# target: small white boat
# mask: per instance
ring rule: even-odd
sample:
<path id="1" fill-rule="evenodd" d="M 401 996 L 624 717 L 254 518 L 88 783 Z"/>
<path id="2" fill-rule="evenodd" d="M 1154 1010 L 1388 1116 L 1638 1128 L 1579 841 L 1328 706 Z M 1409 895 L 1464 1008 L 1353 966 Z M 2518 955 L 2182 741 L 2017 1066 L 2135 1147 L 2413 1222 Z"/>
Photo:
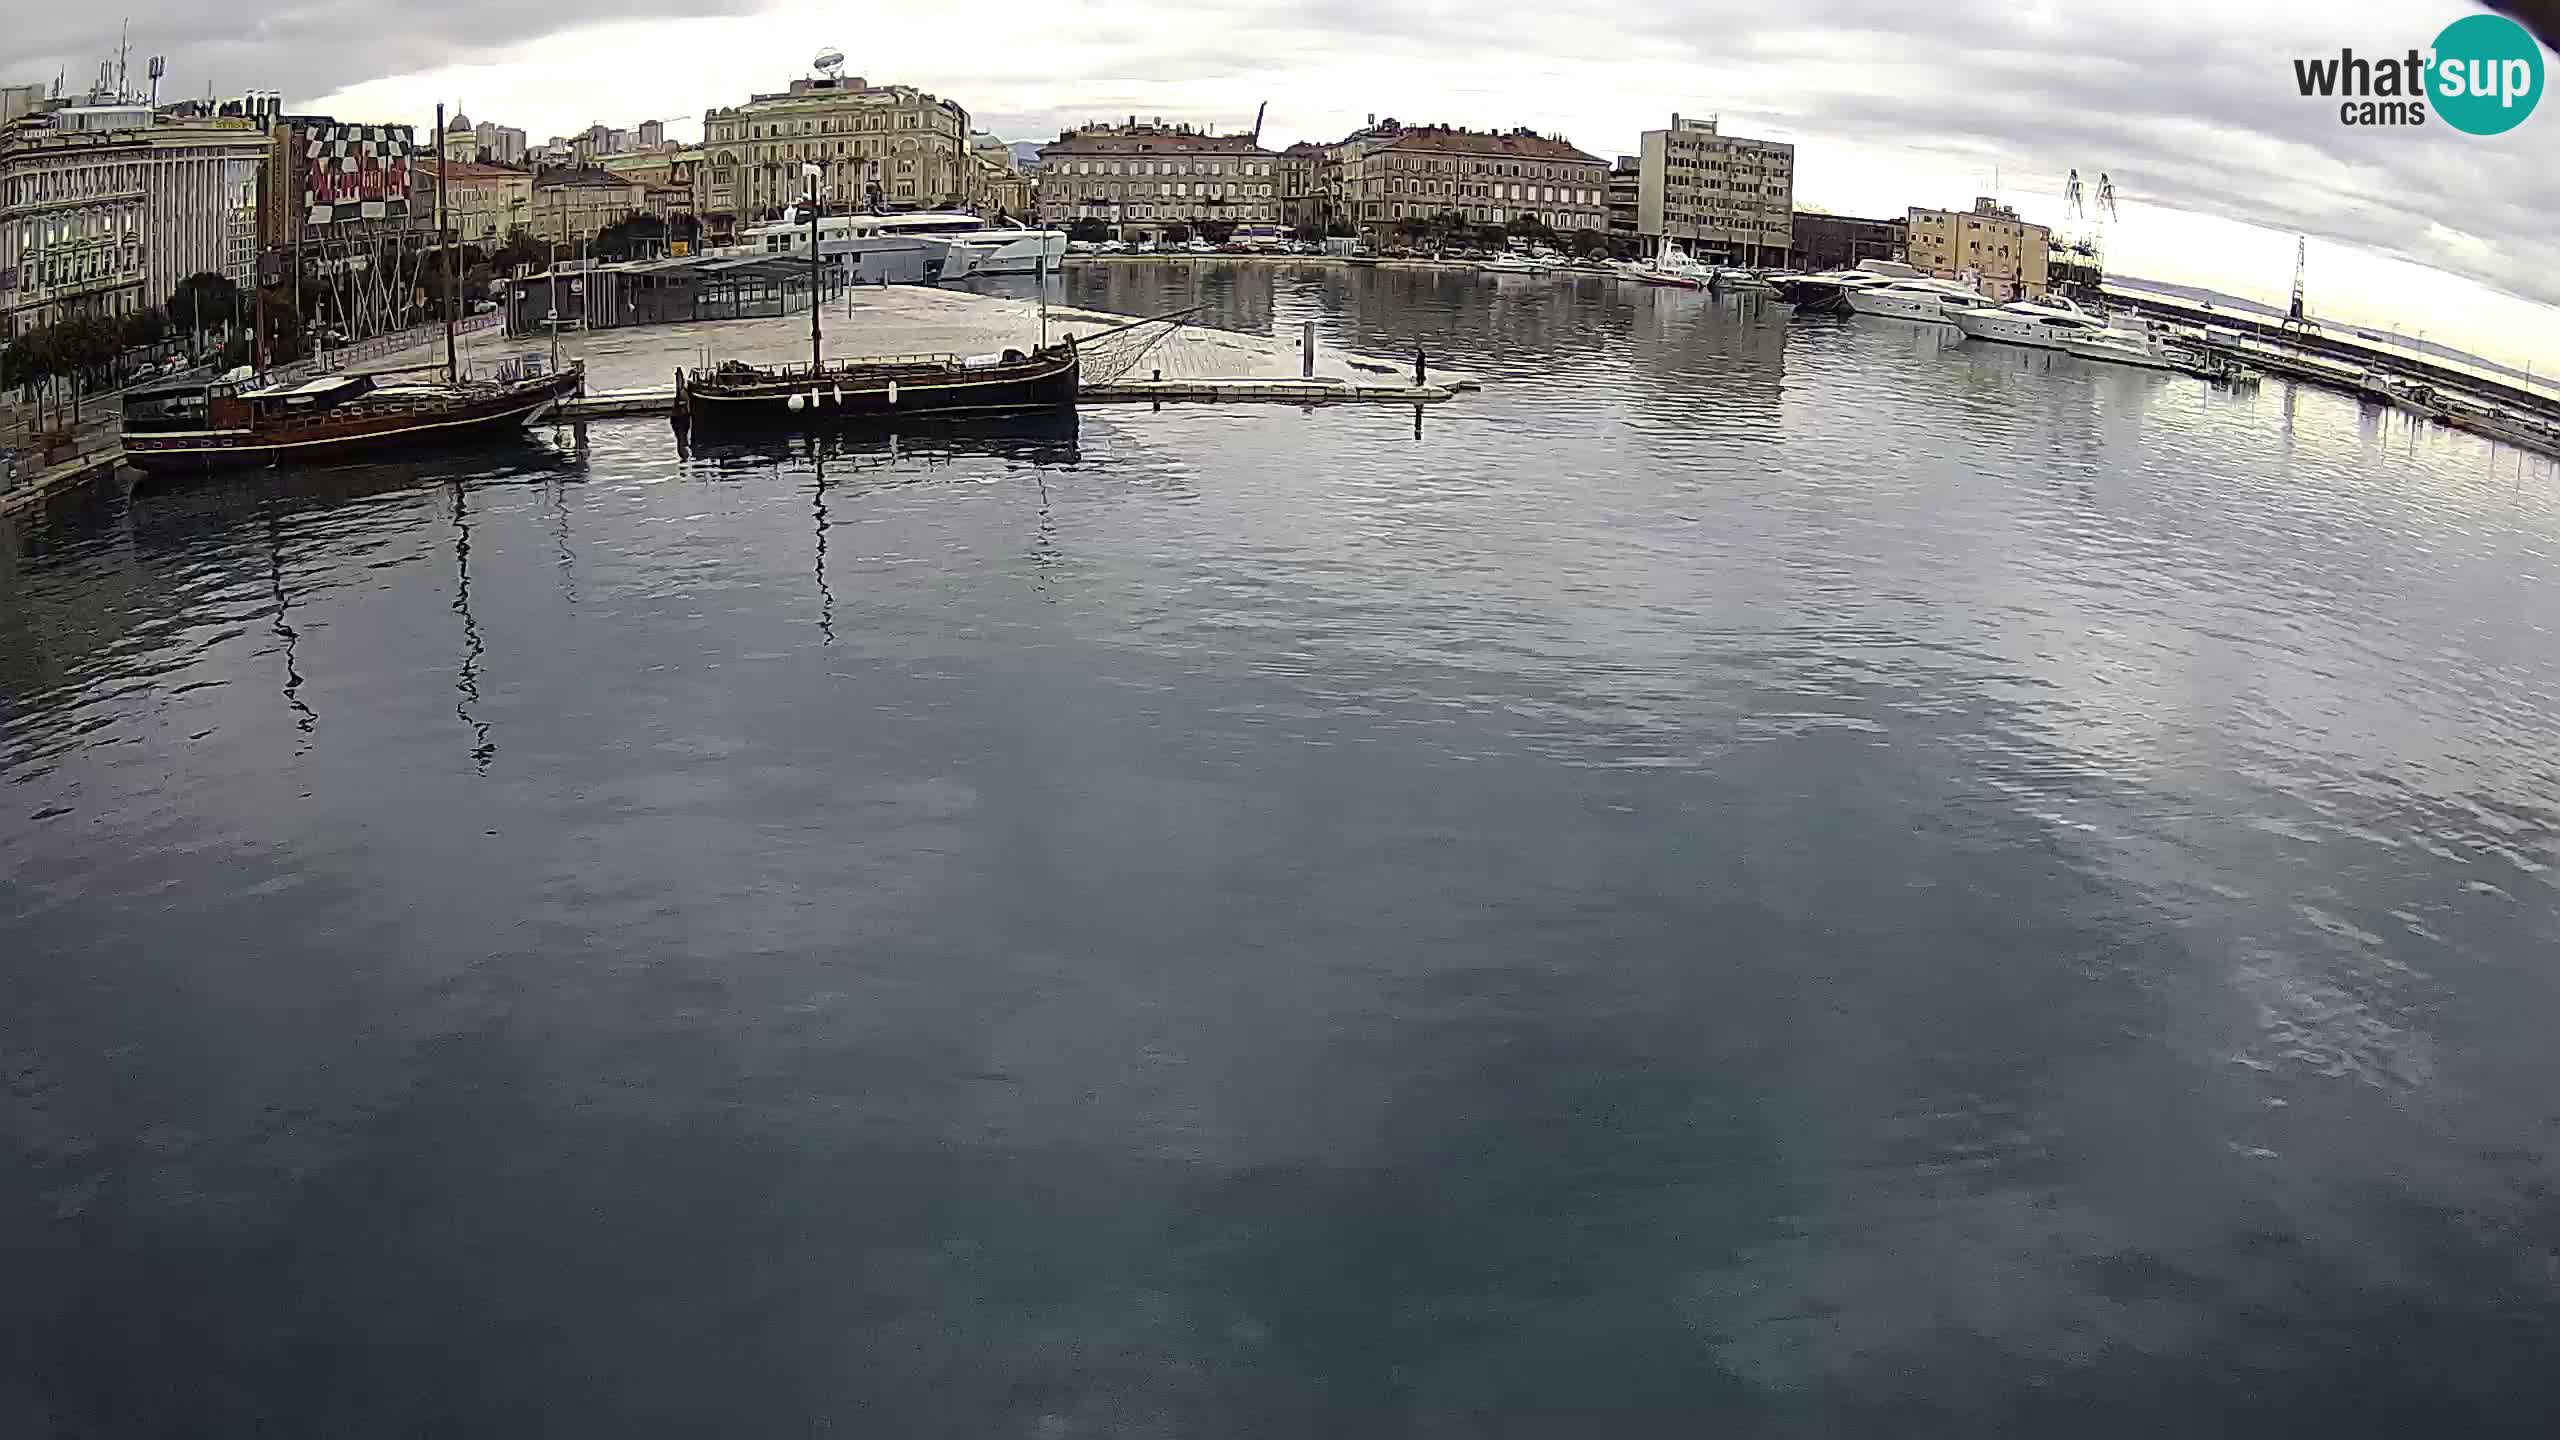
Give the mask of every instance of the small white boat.
<path id="1" fill-rule="evenodd" d="M 1650 260 L 1636 265 L 1630 272 L 1630 277 L 1649 285 L 1696 289 L 1707 288 L 1715 277 L 1715 270 L 1694 260 L 1676 241 L 1666 240 L 1658 254 Z"/>

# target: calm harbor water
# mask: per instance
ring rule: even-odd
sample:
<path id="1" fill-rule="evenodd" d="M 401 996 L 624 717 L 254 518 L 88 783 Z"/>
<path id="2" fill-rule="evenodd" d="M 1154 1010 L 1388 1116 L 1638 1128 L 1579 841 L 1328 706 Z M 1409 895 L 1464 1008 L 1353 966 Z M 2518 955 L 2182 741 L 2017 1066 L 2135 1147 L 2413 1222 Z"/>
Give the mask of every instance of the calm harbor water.
<path id="1" fill-rule="evenodd" d="M 1101 409 L 1069 429 L 681 455 L 663 424 L 616 421 L 479 454 L 96 497 L 0 540 L 0 1435 L 1219 1435 L 2546 1434 L 2559 1404 L 2560 954 L 2560 482 L 2542 462 L 2282 385 L 2255 395 L 1698 296 L 1488 277 L 1121 267 L 1071 276 L 1072 299 L 1140 313 L 1204 296 L 1228 324 L 1294 326 L 1393 357 L 1418 341 L 1489 389 L 1439 410 Z"/>

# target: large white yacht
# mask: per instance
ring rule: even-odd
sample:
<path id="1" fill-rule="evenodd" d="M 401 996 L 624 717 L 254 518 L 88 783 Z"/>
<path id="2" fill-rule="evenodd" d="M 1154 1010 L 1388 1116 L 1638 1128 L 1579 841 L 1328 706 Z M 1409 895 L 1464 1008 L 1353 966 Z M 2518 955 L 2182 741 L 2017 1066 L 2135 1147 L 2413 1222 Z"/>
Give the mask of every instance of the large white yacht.
<path id="1" fill-rule="evenodd" d="M 1969 339 L 2000 342 L 2045 349 L 2063 349 L 2062 340 L 2067 337 L 2084 337 L 2106 330 L 2105 322 L 2086 313 L 2066 299 L 2026 301 L 1960 310 L 1949 317 Z"/>
<path id="2" fill-rule="evenodd" d="M 850 254 L 876 241 L 928 242 L 944 252 L 938 279 L 948 280 L 977 275 L 1032 274 L 1043 269 L 1055 273 L 1067 252 L 1068 238 L 1063 231 L 994 224 L 982 217 L 964 212 L 915 212 L 911 213 L 828 215 L 818 220 L 822 254 Z M 809 226 L 783 221 L 751 227 L 742 237 L 749 248 L 764 253 L 808 254 Z"/>
<path id="3" fill-rule="evenodd" d="M 1842 298 L 1854 314 L 1879 315 L 1928 323 L 1953 324 L 1954 312 L 1987 306 L 1993 303 L 1974 290 L 1957 282 L 1923 278 L 1894 281 L 1878 285 L 1857 285 L 1843 289 Z"/>
<path id="4" fill-rule="evenodd" d="M 1775 285 L 1781 297 L 1797 306 L 1800 311 L 1811 313 L 1849 313 L 1848 292 L 1899 282 L 1929 278 L 1926 273 L 1902 261 L 1869 257 L 1851 268 L 1789 278 Z"/>
<path id="5" fill-rule="evenodd" d="M 2193 363 L 2181 358 L 2157 336 L 2137 330 L 2103 326 L 2094 331 L 2062 335 L 2057 347 L 2080 358 L 2155 370 L 2184 371 Z"/>

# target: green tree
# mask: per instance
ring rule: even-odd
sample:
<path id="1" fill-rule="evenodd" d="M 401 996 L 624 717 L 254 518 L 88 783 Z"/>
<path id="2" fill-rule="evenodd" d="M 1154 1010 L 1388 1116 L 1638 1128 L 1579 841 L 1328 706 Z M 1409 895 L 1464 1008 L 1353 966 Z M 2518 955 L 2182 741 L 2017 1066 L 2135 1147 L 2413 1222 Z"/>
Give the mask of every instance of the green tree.
<path id="1" fill-rule="evenodd" d="M 1097 218 L 1086 217 L 1073 220 L 1067 224 L 1066 231 L 1071 241 L 1097 243 L 1109 240 L 1111 236 L 1111 228 L 1107 221 Z"/>
<path id="2" fill-rule="evenodd" d="M 182 280 L 163 306 L 169 325 L 180 331 L 210 331 L 239 324 L 242 315 L 243 299 L 238 286 L 227 276 L 211 272 L 202 272 Z"/>
<path id="3" fill-rule="evenodd" d="M 1200 237 L 1210 243 L 1223 245 L 1231 238 L 1237 226 L 1236 222 L 1225 220 L 1204 221 L 1199 228 Z"/>
<path id="4" fill-rule="evenodd" d="M 270 365 L 285 365 L 301 359 L 306 352 L 304 338 L 305 330 L 303 318 L 296 308 L 292 291 L 282 287 L 266 291 L 264 328 Z"/>
<path id="5" fill-rule="evenodd" d="M 119 341 L 125 349 L 138 349 L 158 345 L 167 336 L 169 324 L 164 314 L 158 309 L 141 309 L 125 316 L 119 324 Z"/>
<path id="6" fill-rule="evenodd" d="M 1189 225 L 1177 222 L 1167 226 L 1163 233 L 1163 238 L 1167 243 L 1178 244 L 1187 243 L 1192 237 L 1192 230 Z"/>
<path id="7" fill-rule="evenodd" d="M 604 226 L 596 235 L 589 252 L 598 259 L 628 260 L 658 253 L 664 247 L 667 231 L 666 223 L 655 215 L 631 214 Z"/>

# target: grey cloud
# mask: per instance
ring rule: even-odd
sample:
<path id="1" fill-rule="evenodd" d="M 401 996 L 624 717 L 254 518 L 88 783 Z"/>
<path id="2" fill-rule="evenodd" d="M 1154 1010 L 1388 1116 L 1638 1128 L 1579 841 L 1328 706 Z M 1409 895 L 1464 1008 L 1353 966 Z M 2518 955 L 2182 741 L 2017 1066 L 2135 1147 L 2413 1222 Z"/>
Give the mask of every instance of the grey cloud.
<path id="1" fill-rule="evenodd" d="M 279 10 L 170 0 L 129 0 L 111 12 L 31 1 L 14 5 L 7 57 L 0 59 L 0 81 L 49 83 L 58 70 L 66 74 L 66 89 L 82 88 L 117 46 L 120 23 L 129 18 L 135 69 L 151 54 L 169 57 L 163 96 L 203 95 L 209 83 L 219 96 L 260 88 L 281 91 L 289 108 L 367 80 L 495 58 L 525 42 L 595 23 L 747 13 L 763 8 L 768 0 L 577 0 L 531 7 L 506 0 L 460 0 L 421 6 L 378 0 L 311 0 Z M 424 117 L 346 116 L 352 120 L 391 121 Z"/>

